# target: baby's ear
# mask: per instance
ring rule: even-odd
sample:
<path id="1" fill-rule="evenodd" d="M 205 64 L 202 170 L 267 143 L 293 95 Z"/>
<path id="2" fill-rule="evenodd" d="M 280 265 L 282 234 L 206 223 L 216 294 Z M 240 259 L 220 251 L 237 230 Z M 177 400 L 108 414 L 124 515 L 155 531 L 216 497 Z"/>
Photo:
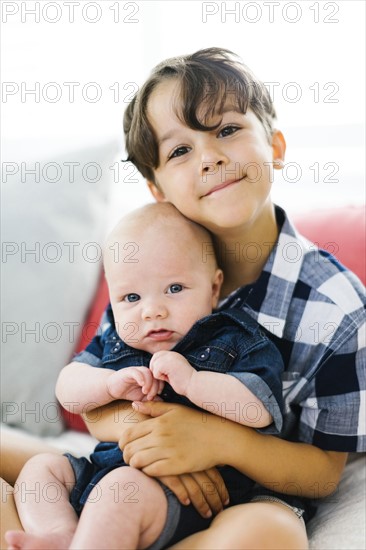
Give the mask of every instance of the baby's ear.
<path id="1" fill-rule="evenodd" d="M 212 309 L 216 309 L 219 300 L 220 292 L 224 277 L 223 272 L 221 269 L 217 269 L 215 273 L 212 285 Z"/>
<path id="2" fill-rule="evenodd" d="M 167 201 L 163 193 L 155 182 L 148 180 L 147 179 L 147 184 L 150 191 L 154 198 L 157 202 L 167 202 Z"/>
<path id="3" fill-rule="evenodd" d="M 283 168 L 285 156 L 286 148 L 286 142 L 282 132 L 278 130 L 274 130 L 272 137 L 272 143 L 273 157 L 274 167 L 279 169 Z"/>

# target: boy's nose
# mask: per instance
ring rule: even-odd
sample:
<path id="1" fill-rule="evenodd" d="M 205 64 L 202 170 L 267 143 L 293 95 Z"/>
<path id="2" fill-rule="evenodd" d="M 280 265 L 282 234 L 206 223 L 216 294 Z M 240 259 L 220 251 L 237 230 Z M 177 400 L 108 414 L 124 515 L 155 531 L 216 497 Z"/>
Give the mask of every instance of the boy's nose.
<path id="1" fill-rule="evenodd" d="M 206 175 L 213 174 L 217 173 L 225 164 L 223 160 L 219 160 L 215 161 L 202 161 L 201 167 L 200 167 L 202 175 Z"/>
<path id="2" fill-rule="evenodd" d="M 207 175 L 217 173 L 217 171 L 221 169 L 229 163 L 229 159 L 225 153 L 221 149 L 218 145 L 208 144 L 202 148 L 201 157 L 200 171 L 202 175 Z"/>
<path id="3" fill-rule="evenodd" d="M 159 318 L 163 319 L 167 317 L 168 311 L 167 313 L 167 308 L 162 304 L 160 304 L 156 302 L 150 302 L 146 304 L 145 304 L 142 310 L 142 318 L 145 320 L 159 319 Z"/>

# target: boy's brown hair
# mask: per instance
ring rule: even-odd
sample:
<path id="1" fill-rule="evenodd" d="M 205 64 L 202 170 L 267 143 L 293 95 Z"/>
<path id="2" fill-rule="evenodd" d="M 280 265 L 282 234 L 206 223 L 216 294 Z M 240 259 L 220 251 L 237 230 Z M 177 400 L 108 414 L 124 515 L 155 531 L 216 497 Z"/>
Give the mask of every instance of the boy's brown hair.
<path id="1" fill-rule="evenodd" d="M 150 95 L 160 83 L 168 79 L 176 79 L 179 84 L 182 111 L 176 114 L 189 128 L 204 131 L 214 130 L 220 125 L 209 126 L 204 123 L 215 113 L 221 114 L 228 97 L 243 114 L 250 108 L 262 123 L 270 140 L 273 130 L 273 124 L 276 114 L 268 90 L 234 54 L 228 50 L 217 48 L 208 48 L 189 55 L 167 59 L 155 67 L 150 76 L 128 106 L 124 116 L 124 129 L 128 161 L 132 162 L 146 179 L 155 182 L 153 170 L 159 166 L 159 151 L 156 137 L 147 115 L 147 106 Z M 200 118 L 196 115 L 199 109 Z"/>

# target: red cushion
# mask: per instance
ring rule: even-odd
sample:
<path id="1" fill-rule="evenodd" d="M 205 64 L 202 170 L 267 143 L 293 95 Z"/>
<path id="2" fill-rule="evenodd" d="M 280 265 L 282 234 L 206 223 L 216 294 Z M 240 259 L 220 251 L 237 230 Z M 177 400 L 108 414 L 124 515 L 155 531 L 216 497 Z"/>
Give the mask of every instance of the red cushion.
<path id="1" fill-rule="evenodd" d="M 320 247 L 328 251 L 337 257 L 339 261 L 356 274 L 365 285 L 366 281 L 366 259 L 365 255 L 366 245 L 366 221 L 365 210 L 363 206 L 349 206 L 339 208 L 319 210 L 309 213 L 296 216 L 294 218 L 295 225 L 302 234 Z"/>
<path id="2" fill-rule="evenodd" d="M 103 274 L 101 278 L 99 287 L 94 301 L 90 308 L 78 345 L 75 352 L 77 353 L 85 349 L 94 336 L 99 326 L 102 315 L 109 302 L 109 296 L 107 284 Z"/>

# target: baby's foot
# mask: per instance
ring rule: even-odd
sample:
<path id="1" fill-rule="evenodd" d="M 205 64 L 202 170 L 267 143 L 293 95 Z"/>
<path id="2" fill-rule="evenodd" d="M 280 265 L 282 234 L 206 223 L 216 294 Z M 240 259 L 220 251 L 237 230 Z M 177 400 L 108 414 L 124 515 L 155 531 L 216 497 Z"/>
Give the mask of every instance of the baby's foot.
<path id="1" fill-rule="evenodd" d="M 5 534 L 5 539 L 8 545 L 8 550 L 63 550 L 68 549 L 72 539 L 71 535 L 63 533 L 53 533 L 42 536 L 30 534 L 23 531 L 7 531 Z"/>

